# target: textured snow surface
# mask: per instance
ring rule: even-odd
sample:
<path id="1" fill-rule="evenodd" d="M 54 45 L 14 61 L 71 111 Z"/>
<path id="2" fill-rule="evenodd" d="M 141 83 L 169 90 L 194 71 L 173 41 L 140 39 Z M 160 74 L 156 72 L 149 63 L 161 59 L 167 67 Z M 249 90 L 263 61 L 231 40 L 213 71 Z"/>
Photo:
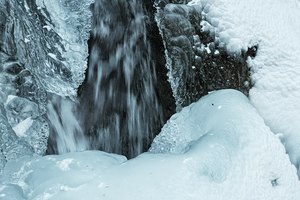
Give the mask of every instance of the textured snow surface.
<path id="1" fill-rule="evenodd" d="M 300 184 L 298 180 L 295 167 L 291 164 L 283 146 L 275 135 L 271 132 L 257 112 L 242 93 L 232 90 L 223 90 L 212 93 L 174 115 L 157 138 L 152 147 L 152 152 L 161 151 L 162 147 L 169 147 L 162 153 L 145 153 L 132 160 L 127 161 L 125 157 L 117 155 L 94 151 L 68 154 L 57 156 L 48 156 L 33 159 L 25 157 L 16 161 L 12 161 L 7 164 L 1 177 L 0 199 L 26 199 L 37 200 L 86 199 L 87 195 L 89 200 L 98 199 L 109 199 L 113 200 L 124 199 L 152 199 L 175 199 L 182 200 L 187 199 L 226 200 L 230 199 L 253 200 L 298 200 L 300 196 Z M 174 143 L 174 139 L 181 142 Z M 172 128 L 176 125 L 176 129 Z"/>
<path id="2" fill-rule="evenodd" d="M 258 45 L 257 57 L 248 59 L 248 63 L 252 71 L 252 79 L 254 86 L 250 92 L 250 99 L 273 132 L 280 135 L 292 162 L 298 167 L 298 174 L 300 175 L 300 102 L 300 33 L 300 1 L 296 0 L 278 1 L 280 0 L 260 0 L 255 2 L 248 0 L 214 0 L 210 1 L 204 0 L 194 0 L 189 4 L 198 6 L 208 23 L 203 24 L 203 28 L 209 30 L 216 36 L 216 40 L 226 47 L 228 51 L 234 54 L 238 54 L 242 51 L 254 45 Z"/>

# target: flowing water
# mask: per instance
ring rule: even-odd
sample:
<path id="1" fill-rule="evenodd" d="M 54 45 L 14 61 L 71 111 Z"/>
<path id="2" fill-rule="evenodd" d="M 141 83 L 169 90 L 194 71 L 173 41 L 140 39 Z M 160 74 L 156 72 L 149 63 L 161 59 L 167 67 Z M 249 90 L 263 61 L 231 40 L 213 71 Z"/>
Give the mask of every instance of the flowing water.
<path id="1" fill-rule="evenodd" d="M 147 32 L 145 22 L 147 20 L 143 8 L 142 1 L 134 0 L 129 1 L 125 0 L 119 0 L 115 1 L 107 0 L 96 0 L 92 7 L 93 15 L 93 26 L 89 43 L 90 51 L 88 70 L 86 74 L 86 79 L 79 91 L 79 98 L 72 100 L 54 96 L 48 106 L 48 118 L 51 124 L 50 152 L 55 153 L 63 153 L 88 149 L 99 149 L 104 151 L 124 154 L 132 158 L 147 149 L 155 133 L 153 131 L 155 127 L 162 125 L 162 111 L 157 99 L 155 69 L 154 64 L 151 60 L 151 49 L 147 37 Z"/>

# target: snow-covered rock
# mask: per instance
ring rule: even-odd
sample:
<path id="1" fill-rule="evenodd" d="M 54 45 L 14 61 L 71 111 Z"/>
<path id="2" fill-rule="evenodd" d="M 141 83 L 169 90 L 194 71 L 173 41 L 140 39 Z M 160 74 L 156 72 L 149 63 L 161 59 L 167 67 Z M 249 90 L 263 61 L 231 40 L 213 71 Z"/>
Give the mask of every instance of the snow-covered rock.
<path id="1" fill-rule="evenodd" d="M 291 164 L 283 146 L 278 139 L 270 130 L 254 108 L 243 94 L 234 90 L 223 90 L 212 93 L 174 115 L 154 142 L 150 151 L 128 161 L 122 156 L 94 151 L 68 154 L 57 156 L 46 156 L 41 158 L 31 159 L 26 157 L 8 163 L 1 177 L 2 184 L 0 191 L 3 200 L 11 193 L 20 196 L 16 199 L 47 200 L 71 199 L 76 200 L 86 199 L 87 195 L 89 199 L 109 199 L 113 200 L 122 199 L 152 199 L 176 199 L 180 200 L 187 199 L 226 200 L 230 199 L 251 200 L 280 200 L 284 199 L 295 200 L 300 199 L 300 183 L 297 176 L 295 167 Z"/>
<path id="2" fill-rule="evenodd" d="M 219 44 L 225 47 L 227 51 L 237 55 L 246 50 L 254 45 L 258 47 L 256 55 L 254 58 L 249 57 L 247 62 L 252 72 L 251 78 L 254 86 L 250 91 L 250 100 L 259 112 L 273 132 L 280 135 L 292 162 L 299 168 L 300 162 L 300 106 L 299 102 L 300 96 L 300 41 L 299 37 L 300 33 L 300 1 L 296 0 L 281 1 L 261 0 L 253 2 L 248 0 L 215 0 L 211 1 L 203 0 L 193 0 L 188 4 L 198 7 L 208 23 L 203 24 L 203 28 L 209 30 Z M 297 170 L 300 178 L 300 169 Z"/>
<path id="3" fill-rule="evenodd" d="M 250 79 L 249 69 L 246 63 L 247 58 L 246 53 L 239 55 L 234 55 L 227 51 L 225 47 L 216 40 L 211 29 L 214 29 L 206 20 L 205 16 L 202 12 L 203 6 L 178 4 L 179 2 L 173 0 L 171 1 L 157 1 L 156 5 L 157 9 L 155 17 L 163 42 L 165 48 L 166 66 L 168 70 L 168 80 L 171 86 L 176 105 L 176 110 L 180 111 L 182 107 L 186 106 L 194 102 L 211 91 L 227 88 L 236 89 L 247 94 L 251 86 Z M 186 3 L 186 1 L 179 1 L 182 3 Z"/>

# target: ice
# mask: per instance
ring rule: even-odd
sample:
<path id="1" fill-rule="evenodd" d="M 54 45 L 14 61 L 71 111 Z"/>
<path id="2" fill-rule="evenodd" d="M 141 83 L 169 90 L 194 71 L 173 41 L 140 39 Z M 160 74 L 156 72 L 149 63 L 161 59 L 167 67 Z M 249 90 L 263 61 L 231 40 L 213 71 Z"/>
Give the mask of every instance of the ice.
<path id="1" fill-rule="evenodd" d="M 38 157 L 34 159 L 26 157 L 11 161 L 7 164 L 0 179 L 3 184 L 0 188 L 0 193 L 5 196 L 9 196 L 12 192 L 16 199 L 46 200 L 63 199 L 85 199 L 87 194 L 90 199 L 109 199 L 113 200 L 124 199 L 149 200 L 158 199 L 191 200 L 195 199 L 220 200 L 236 199 L 249 200 L 280 200 L 284 199 L 295 200 L 300 199 L 300 186 L 295 167 L 291 164 L 283 146 L 278 139 L 264 123 L 256 110 L 242 93 L 234 90 L 223 90 L 213 92 L 174 115 L 154 142 L 150 151 L 128 161 L 122 156 L 95 151 L 78 152 L 55 156 Z M 172 146 L 162 153 L 160 148 Z M 177 130 L 170 126 L 176 124 Z M 181 143 L 173 143 L 180 139 Z"/>
<path id="2" fill-rule="evenodd" d="M 40 7 L 44 16 L 50 22 L 43 26 L 47 31 L 54 31 L 60 38 L 60 42 L 53 46 L 57 48 L 58 52 L 53 52 L 49 51 L 46 57 L 50 67 L 56 64 L 51 61 L 52 58 L 66 68 L 66 71 L 61 71 L 55 75 L 51 81 L 51 77 L 47 77 L 46 81 L 41 80 L 51 91 L 64 96 L 75 95 L 78 86 L 82 83 L 87 65 L 88 50 L 87 41 L 89 38 L 89 32 L 91 28 L 91 16 L 92 14 L 88 7 L 94 2 L 94 0 L 82 1 L 78 0 L 74 1 L 68 0 L 59 1 L 57 0 L 53 1 L 37 0 L 36 4 Z M 61 75 L 62 80 L 61 84 L 56 82 L 59 81 Z M 65 84 L 69 82 L 69 85 Z"/>
<path id="3" fill-rule="evenodd" d="M 91 13 L 89 6 L 94 1 L 78 1 L 62 0 L 46 1 L 40 0 L 34 1 L 30 0 L 18 1 L 2 0 L 0 4 L 0 91 L 1 123 L 1 131 L 0 148 L 3 152 L 5 158 L 0 161 L 4 163 L 8 160 L 15 159 L 21 156 L 30 154 L 36 154 L 43 155 L 46 151 L 49 128 L 45 118 L 47 99 L 47 95 L 54 93 L 64 96 L 76 96 L 78 86 L 82 83 L 87 65 L 88 49 L 87 44 L 91 23 Z"/>
<path id="4" fill-rule="evenodd" d="M 7 161 L 21 157 L 25 155 L 31 155 L 35 153 L 42 155 L 45 153 L 47 145 L 48 130 L 48 126 L 44 118 L 41 113 L 42 113 L 38 104 L 35 100 L 34 95 L 39 95 L 38 91 L 33 88 L 34 82 L 33 78 L 30 74 L 20 63 L 14 61 L 10 61 L 0 64 L 0 118 L 0 148 L 1 152 L 0 159 L 0 170 L 2 169 Z M 28 98 L 22 98 L 26 96 Z"/>
<path id="5" fill-rule="evenodd" d="M 0 183 L 0 200 L 25 200 L 24 196 L 23 195 L 22 189 L 18 186 L 13 184 L 7 185 L 1 185 Z"/>
<path id="6" fill-rule="evenodd" d="M 26 142 L 31 145 L 31 146 L 37 154 L 43 155 L 47 148 L 47 142 L 49 131 L 48 125 L 45 119 L 41 115 L 37 104 L 25 98 L 10 95 L 7 99 L 5 106 L 5 111 L 8 121 L 8 122 L 18 137 L 23 137 Z"/>
<path id="7" fill-rule="evenodd" d="M 30 117 L 26 118 L 26 119 L 22 121 L 14 127 L 13 128 L 14 132 L 18 135 L 16 136 L 22 137 L 26 137 L 27 135 L 26 136 L 26 131 L 32 126 L 33 122 L 34 121 L 30 118 L 32 117 Z"/>
<path id="8" fill-rule="evenodd" d="M 73 153 L 57 156 L 47 156 L 40 158 L 33 159 L 26 157 L 19 159 L 19 160 L 8 163 L 1 177 L 1 181 L 6 185 L 13 184 L 24 189 L 17 192 L 22 194 L 24 190 L 25 199 L 40 199 L 42 196 L 46 199 L 54 198 L 51 199 L 58 199 L 55 193 L 60 192 L 64 193 L 68 191 L 71 192 L 73 187 L 80 189 L 82 186 L 97 178 L 111 167 L 118 164 L 123 163 L 126 159 L 125 157 L 96 151 L 92 151 L 88 152 Z M 77 199 L 83 199 L 83 196 L 78 196 Z M 0 193 L 6 193 L 2 190 L 0 186 Z"/>
<path id="9" fill-rule="evenodd" d="M 39 87 L 49 92 L 56 93 L 63 96 L 74 96 L 78 87 L 84 79 L 84 75 L 87 65 L 88 49 L 87 44 L 91 23 L 91 13 L 89 7 L 93 0 L 85 1 L 56 0 L 52 1 L 36 0 L 38 1 L 25 0 L 20 2 L 5 0 L 1 5 L 0 9 L 3 17 L 1 19 L 1 27 L 3 27 L 3 31 L 1 31 L 1 52 L 6 54 L 11 59 L 5 60 L 16 60 L 21 63 L 32 73 L 36 80 Z"/>
<path id="10" fill-rule="evenodd" d="M 28 155 L 32 155 L 34 152 L 33 148 L 23 139 L 18 137 L 12 129 L 9 123 L 5 114 L 5 110 L 3 104 L 2 106 L 0 102 L 0 173 L 7 161 L 14 160 L 20 157 L 22 157 Z"/>
<path id="11" fill-rule="evenodd" d="M 26 119 L 30 117 L 34 118 L 38 117 L 39 113 L 38 106 L 36 103 L 32 102 L 27 99 L 15 96 L 10 95 L 5 104 L 6 113 L 8 120 L 8 121 L 12 127 L 16 126 L 17 124 Z"/>
<path id="12" fill-rule="evenodd" d="M 257 46 L 256 56 L 248 58 L 247 63 L 251 70 L 251 75 L 253 86 L 249 93 L 250 99 L 252 103 L 257 109 L 267 124 L 275 134 L 281 134 L 282 141 L 291 160 L 298 169 L 298 174 L 300 178 L 300 152 L 299 148 L 300 144 L 300 106 L 299 102 L 300 94 L 300 51 L 299 47 L 300 23 L 300 2 L 296 0 L 290 0 L 286 2 L 267 0 L 254 2 L 246 0 L 242 1 L 234 0 L 222 0 L 218 1 L 194 0 L 189 5 L 200 5 L 205 8 L 202 13 L 211 26 L 206 26 L 214 34 L 216 40 L 225 45 L 226 49 L 233 54 L 239 54 L 254 45 Z"/>

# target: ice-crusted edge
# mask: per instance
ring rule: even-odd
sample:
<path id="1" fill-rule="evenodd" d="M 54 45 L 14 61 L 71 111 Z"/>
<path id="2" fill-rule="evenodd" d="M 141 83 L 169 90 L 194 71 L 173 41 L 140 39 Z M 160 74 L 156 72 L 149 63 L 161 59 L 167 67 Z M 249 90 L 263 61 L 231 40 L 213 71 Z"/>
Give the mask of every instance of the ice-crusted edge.
<path id="1" fill-rule="evenodd" d="M 172 66 L 173 66 L 171 58 L 168 55 L 167 45 L 165 40 L 162 40 L 163 44 L 165 50 L 164 51 L 166 62 L 165 66 L 168 70 L 167 73 L 168 81 L 170 84 L 172 90 L 173 96 L 175 100 L 176 110 L 179 111 L 182 109 L 181 105 L 183 100 L 177 93 L 178 84 L 175 83 L 179 81 L 179 78 L 174 77 L 172 73 Z M 159 32 L 161 37 L 164 35 L 161 29 L 161 20 L 159 16 L 162 11 L 160 7 L 157 5 L 155 5 L 156 9 L 156 12 L 154 18 L 157 24 Z"/>

